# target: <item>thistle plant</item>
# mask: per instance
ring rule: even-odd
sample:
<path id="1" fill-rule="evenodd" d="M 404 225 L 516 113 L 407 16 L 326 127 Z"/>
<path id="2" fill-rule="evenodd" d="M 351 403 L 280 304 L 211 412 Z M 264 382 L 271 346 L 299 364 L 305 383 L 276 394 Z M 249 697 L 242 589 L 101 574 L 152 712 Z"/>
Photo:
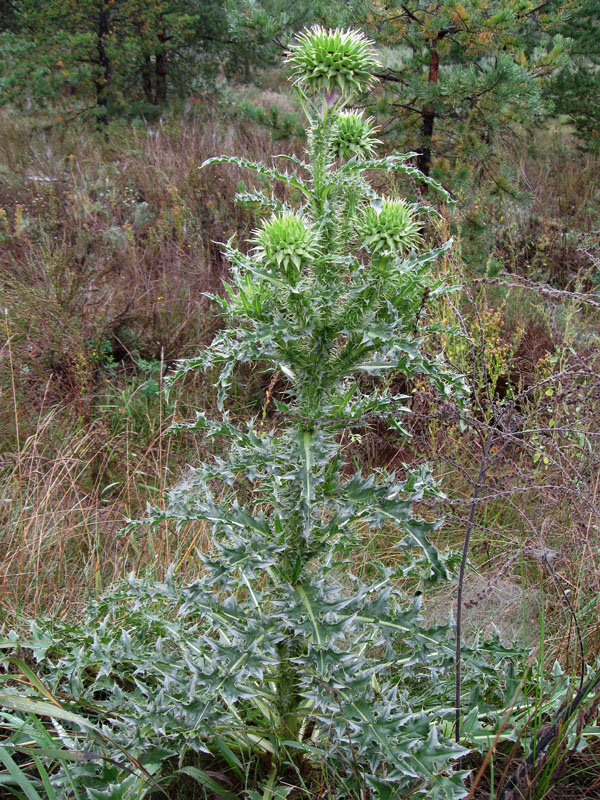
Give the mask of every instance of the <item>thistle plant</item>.
<path id="1" fill-rule="evenodd" d="M 328 95 L 335 92 L 348 98 L 367 89 L 374 79 L 373 70 L 379 65 L 370 42 L 359 33 L 351 30 L 327 30 L 319 26 L 315 27 L 299 35 L 295 44 L 291 49 L 287 61 L 292 67 L 292 78 L 294 83 L 302 92 L 312 95 Z"/>
<path id="2" fill-rule="evenodd" d="M 300 35 L 287 60 L 308 122 L 307 160 L 281 156 L 288 169 L 266 166 L 232 156 L 211 159 L 202 166 L 225 162 L 242 166 L 289 187 L 302 201 L 298 204 L 256 191 L 238 196 L 240 201 L 259 202 L 267 214 L 248 246 L 223 245 L 232 270 L 225 297 L 214 297 L 233 324 L 221 332 L 198 358 L 180 362 L 171 382 L 198 368 L 217 371 L 219 420 L 199 411 L 194 422 L 176 425 L 218 441 L 226 454 L 195 468 L 183 485 L 171 491 L 166 509 L 152 512 L 153 522 L 209 520 L 213 533 L 212 551 L 200 555 L 206 568 L 201 580 L 181 593 L 203 616 L 203 631 L 195 691 L 205 704 L 195 731 L 224 738 L 230 748 L 256 751 L 271 763 L 268 786 L 283 778 L 286 763 L 325 763 L 340 777 L 349 795 L 366 788 L 384 797 L 411 791 L 415 796 L 460 797 L 464 789 L 449 764 L 464 751 L 441 737 L 442 711 L 424 712 L 424 693 L 412 704 L 407 687 L 451 659 L 447 628 L 427 633 L 420 630 L 419 600 L 404 598 L 393 578 L 421 574 L 427 583 L 445 579 L 446 565 L 427 536 L 439 525 L 414 516 L 413 502 L 440 493 L 427 468 L 408 469 L 400 476 L 380 470 L 367 474 L 349 468 L 342 443 L 345 430 L 362 428 L 381 415 L 402 430 L 398 416 L 408 412 L 405 396 L 394 395 L 382 381 L 361 381 L 361 376 L 425 374 L 446 397 L 462 393 L 462 380 L 423 352 L 414 327 L 425 296 L 444 291 L 441 284 L 428 278 L 428 268 L 449 245 L 420 253 L 424 214 L 433 210 L 378 195 L 365 178 L 365 170 L 397 171 L 428 182 L 448 200 L 445 190 L 410 167 L 410 155 L 374 158 L 374 126 L 348 107 L 354 95 L 370 84 L 377 61 L 371 43 L 356 32 L 315 28 Z M 266 373 L 279 373 L 287 380 L 283 399 L 276 401 L 276 424 L 268 431 L 256 417 L 240 428 L 225 409 L 233 371 L 241 363 L 258 363 Z M 351 574 L 352 552 L 370 531 L 389 527 L 399 554 L 395 571 L 372 563 L 368 583 Z M 224 483 L 233 489 L 227 501 L 214 499 Z"/>
<path id="3" fill-rule="evenodd" d="M 464 751 L 441 737 L 442 712 L 423 710 L 423 693 L 413 706 L 407 686 L 438 670 L 447 630 L 425 633 L 420 628 L 419 600 L 404 598 L 393 578 L 420 574 L 428 583 L 445 579 L 446 565 L 427 536 L 439 525 L 414 516 L 413 502 L 440 493 L 427 468 L 406 469 L 401 476 L 380 469 L 368 475 L 351 469 L 344 456 L 343 434 L 383 415 L 402 432 L 399 416 L 408 412 L 405 396 L 394 395 L 382 381 L 363 381 L 360 376 L 425 375 L 447 397 L 462 394 L 462 380 L 423 352 L 414 327 L 425 296 L 443 291 L 442 284 L 427 277 L 429 267 L 449 245 L 421 252 L 424 214 L 433 210 L 378 195 L 365 178 L 365 170 L 395 171 L 426 181 L 449 200 L 443 189 L 409 165 L 411 154 L 374 158 L 374 125 L 348 108 L 352 98 L 370 84 L 377 61 L 371 43 L 357 32 L 314 28 L 300 35 L 287 60 L 308 122 L 307 160 L 281 155 L 288 169 L 262 165 L 229 155 L 208 160 L 202 167 L 228 161 L 288 186 L 302 201 L 298 204 L 256 191 L 238 198 L 261 204 L 267 214 L 248 246 L 223 245 L 232 270 L 225 297 L 214 297 L 231 323 L 198 358 L 180 362 L 171 382 L 198 368 L 217 371 L 219 420 L 199 411 L 194 422 L 176 425 L 220 442 L 226 454 L 195 468 L 183 485 L 171 491 L 166 509 L 152 511 L 153 522 L 209 520 L 214 535 L 211 553 L 200 554 L 206 569 L 199 583 L 180 591 L 203 614 L 203 641 L 195 689 L 205 705 L 195 730 L 222 737 L 230 747 L 256 751 L 271 763 L 268 785 L 282 778 L 285 763 L 325 763 L 340 776 L 349 795 L 366 787 L 384 797 L 410 792 L 416 796 L 460 797 L 464 789 L 449 764 Z M 233 371 L 241 363 L 258 363 L 266 373 L 279 373 L 287 381 L 283 399 L 276 401 L 276 424 L 268 431 L 256 417 L 240 428 L 225 409 Z M 370 531 L 389 527 L 399 555 L 396 570 L 372 564 L 368 583 L 351 574 L 352 552 Z M 214 499 L 223 483 L 233 488 L 227 501 Z"/>
<path id="4" fill-rule="evenodd" d="M 332 146 L 332 153 L 340 159 L 349 159 L 353 157 L 361 160 L 375 156 L 377 145 L 382 143 L 375 136 L 377 129 L 371 117 L 365 118 L 362 112 L 351 110 L 339 112 L 335 122 Z"/>
<path id="5" fill-rule="evenodd" d="M 448 564 L 428 538 L 441 522 L 419 518 L 414 503 L 442 495 L 427 467 L 359 471 L 348 454 L 348 436 L 386 418 L 400 440 L 408 435 L 401 421 L 412 413 L 406 396 L 393 393 L 388 375 L 422 376 L 447 400 L 461 401 L 465 385 L 425 344 L 437 326 L 427 324 L 426 303 L 447 290 L 441 280 L 430 277 L 431 266 L 451 243 L 427 250 L 423 222 L 434 209 L 378 194 L 366 178 L 366 171 L 396 172 L 424 182 L 449 201 L 444 189 L 410 165 L 413 153 L 376 158 L 375 126 L 349 105 L 370 84 L 377 61 L 371 43 L 354 31 L 329 31 L 316 27 L 300 35 L 288 58 L 308 128 L 307 160 L 280 155 L 286 166 L 268 166 L 232 156 L 210 159 L 203 167 L 227 161 L 289 188 L 283 200 L 259 191 L 239 193 L 238 201 L 261 205 L 265 214 L 248 243 L 223 245 L 232 270 L 224 296 L 215 297 L 230 323 L 198 358 L 179 362 L 170 384 L 201 368 L 217 375 L 219 417 L 198 411 L 195 421 L 174 424 L 174 430 L 202 433 L 220 455 L 196 467 L 169 493 L 165 507 L 150 509 L 148 522 L 185 526 L 204 521 L 212 527 L 212 547 L 199 555 L 205 565 L 199 581 L 183 587 L 170 571 L 163 583 L 133 578 L 90 606 L 82 622 L 55 624 L 50 631 L 34 624 L 29 645 L 45 674 L 42 685 L 25 663 L 21 673 L 48 697 L 47 683 L 82 700 L 87 714 L 104 715 L 101 729 L 54 702 L 29 704 L 13 693 L 0 697 L 5 709 L 63 719 L 118 746 L 117 758 L 88 750 L 80 733 L 55 725 L 56 737 L 11 714 L 1 714 L 16 752 L 31 755 L 31 738 L 45 745 L 33 756 L 45 788 L 64 798 L 140 798 L 156 792 L 156 779 L 196 778 L 212 796 L 255 800 L 328 794 L 337 798 L 461 798 L 467 794 L 456 760 L 468 750 L 453 742 L 455 644 L 451 624 L 423 628 L 417 587 L 447 580 Z M 497 671 L 501 660 L 515 654 L 493 639 L 464 649 L 463 697 L 470 709 L 460 727 L 465 744 L 487 748 L 497 742 L 522 684 L 509 668 L 504 686 Z M 238 364 L 254 364 L 269 376 L 281 375 L 286 384 L 270 428 L 261 415 L 237 425 L 227 410 L 228 393 Z M 372 562 L 357 576 L 354 555 L 372 533 L 383 530 L 397 552 L 392 567 Z M 28 797 L 36 797 L 4 744 L 0 758 Z M 37 753 L 70 766 L 52 773 L 40 768 Z"/>
<path id="6" fill-rule="evenodd" d="M 266 799 L 286 796 L 292 784 L 305 786 L 308 794 L 333 779 L 337 796 L 459 798 L 466 793 L 453 761 L 466 751 L 446 738 L 451 735 L 454 647 L 450 627 L 421 628 L 419 581 L 427 585 L 447 579 L 447 564 L 428 537 L 441 523 L 417 517 L 414 502 L 441 494 L 427 467 L 404 468 L 401 473 L 357 470 L 347 454 L 346 433 L 360 431 L 376 419 L 388 419 L 400 438 L 407 435 L 400 420 L 410 413 L 406 396 L 394 394 L 386 375 L 424 376 L 447 399 L 462 397 L 464 382 L 422 347 L 428 332 L 422 311 L 427 299 L 446 290 L 428 275 L 431 265 L 450 245 L 424 250 L 423 223 L 432 209 L 379 195 L 365 177 L 366 170 L 394 171 L 426 182 L 449 201 L 448 193 L 409 164 L 412 154 L 374 158 L 373 125 L 348 109 L 353 97 L 371 83 L 376 58 L 370 42 L 353 31 L 326 31 L 317 27 L 300 35 L 288 59 L 309 130 L 306 160 L 280 155 L 285 167 L 267 166 L 230 155 L 211 159 L 202 166 L 225 162 L 245 167 L 288 188 L 284 201 L 259 190 L 238 195 L 240 202 L 260 203 L 266 214 L 248 243 L 223 245 L 232 269 L 225 295 L 214 298 L 230 323 L 198 357 L 177 363 L 170 384 L 201 368 L 217 376 L 219 417 L 199 411 L 193 421 L 176 423 L 175 430 L 203 433 L 220 455 L 194 468 L 169 494 L 165 507 L 150 510 L 150 522 L 183 525 L 207 520 L 213 530 L 211 551 L 198 553 L 205 567 L 197 583 L 180 587 L 171 574 L 163 584 L 130 583 L 139 609 L 147 609 L 148 630 L 158 630 L 160 598 L 178 609 L 173 622 L 161 622 L 158 637 L 133 664 L 131 637 L 103 649 L 105 660 L 122 653 L 136 691 L 127 694 L 114 682 L 111 696 L 120 698 L 119 718 L 134 753 L 149 739 L 167 749 L 220 754 L 239 778 L 241 766 L 250 764 Z M 260 416 L 236 425 L 227 409 L 228 392 L 238 364 L 257 364 L 266 375 L 279 374 L 286 384 L 271 427 Z M 386 529 L 398 553 L 392 568 L 373 562 L 361 576 L 353 574 L 353 556 L 368 536 Z M 88 677 L 76 652 L 59 663 L 72 691 L 82 694 Z M 120 671 L 113 665 L 100 668 L 97 687 L 107 689 L 105 676 Z M 465 676 L 465 691 L 474 690 Z"/>
<path id="7" fill-rule="evenodd" d="M 273 214 L 271 219 L 262 225 L 255 235 L 256 247 L 254 251 L 254 257 L 257 262 L 262 262 L 268 270 L 278 272 L 292 286 L 296 285 L 304 270 L 319 257 L 318 237 L 302 216 L 294 213 Z"/>
<path id="8" fill-rule="evenodd" d="M 414 210 L 405 200 L 393 200 L 385 199 L 380 203 L 376 204 L 372 202 L 370 207 L 365 209 L 356 222 L 356 228 L 361 242 L 372 255 L 382 256 L 386 264 L 390 257 L 403 254 L 415 249 L 420 243 L 419 225 L 414 216 Z"/>

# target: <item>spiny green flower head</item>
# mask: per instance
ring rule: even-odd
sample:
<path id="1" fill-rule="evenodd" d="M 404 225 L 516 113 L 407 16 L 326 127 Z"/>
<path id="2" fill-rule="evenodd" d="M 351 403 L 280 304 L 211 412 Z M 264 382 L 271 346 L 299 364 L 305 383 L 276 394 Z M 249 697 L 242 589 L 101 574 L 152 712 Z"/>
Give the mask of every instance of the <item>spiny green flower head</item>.
<path id="1" fill-rule="evenodd" d="M 295 285 L 303 269 L 313 263 L 320 255 L 320 249 L 314 229 L 298 213 L 288 212 L 280 214 L 275 214 L 260 227 L 256 232 L 253 240 L 257 245 L 254 251 L 254 256 L 264 262 L 268 267 L 278 269 Z"/>
<path id="2" fill-rule="evenodd" d="M 398 199 L 385 199 L 374 201 L 363 211 L 361 215 L 356 221 L 355 226 L 362 245 L 372 254 L 387 256 L 401 254 L 413 249 L 420 243 L 421 239 L 419 232 L 420 224 L 415 219 L 415 212 L 412 206 L 404 200 Z"/>
<path id="3" fill-rule="evenodd" d="M 340 112 L 335 121 L 332 146 L 334 156 L 341 159 L 356 157 L 363 160 L 371 157 L 375 154 L 377 146 L 381 141 L 374 136 L 377 130 L 372 117 L 364 118 L 362 112 L 354 111 Z"/>
<path id="4" fill-rule="evenodd" d="M 344 98 L 353 93 L 359 93 L 367 89 L 373 79 L 372 71 L 379 66 L 372 42 L 356 31 L 338 29 L 328 30 L 318 25 L 299 35 L 296 43 L 291 47 L 287 60 L 292 66 L 292 78 L 295 84 L 308 93 L 314 94 L 322 92 L 330 94 L 339 91 Z"/>

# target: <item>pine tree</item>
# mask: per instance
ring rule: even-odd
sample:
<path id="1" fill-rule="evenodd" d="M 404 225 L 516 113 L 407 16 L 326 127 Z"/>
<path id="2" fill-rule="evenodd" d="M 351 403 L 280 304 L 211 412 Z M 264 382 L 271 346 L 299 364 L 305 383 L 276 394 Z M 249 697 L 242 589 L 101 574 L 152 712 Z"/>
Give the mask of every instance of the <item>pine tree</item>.
<path id="1" fill-rule="evenodd" d="M 38 105 L 55 106 L 65 94 L 85 103 L 94 98 L 93 108 L 101 125 L 106 123 L 110 112 L 141 96 L 150 104 L 166 102 L 169 83 L 177 69 L 179 60 L 185 61 L 190 43 L 199 44 L 202 34 L 209 38 L 227 27 L 222 9 L 215 3 L 181 3 L 176 0 L 56 0 L 42 4 L 32 0 L 21 0 L 15 10 L 16 26 L 3 35 L 5 57 L 0 75 L 0 99 L 10 102 L 34 101 Z"/>
<path id="2" fill-rule="evenodd" d="M 0 104 L 12 103 L 20 107 L 31 105 L 59 112 L 64 107 L 80 112 L 87 109 L 104 125 L 110 116 L 134 107 L 160 106 L 173 96 L 198 91 L 222 69 L 228 72 L 241 70 L 248 79 L 252 65 L 276 60 L 283 50 L 280 40 L 286 39 L 309 19 L 320 14 L 321 0 L 304 1 L 292 14 L 277 11 L 279 0 L 266 0 L 262 3 L 247 3 L 241 0 L 224 3 L 213 0 L 51 0 L 42 4 L 36 0 L 18 0 L 13 5 L 0 7 Z"/>
<path id="3" fill-rule="evenodd" d="M 261 19 L 262 4 L 254 4 L 251 13 L 243 13 L 243 3 L 236 2 L 228 4 L 212 0 L 121 0 L 124 23 L 122 27 L 121 44 L 130 53 L 137 89 L 142 91 L 145 102 L 154 105 L 165 103 L 170 96 L 196 91 L 208 79 L 215 76 L 221 68 L 228 72 L 243 67 L 248 76 L 250 66 L 260 62 L 270 44 L 270 31 L 257 24 L 257 19 Z"/>
<path id="4" fill-rule="evenodd" d="M 403 143 L 419 151 L 418 166 L 426 175 L 435 165 L 447 181 L 449 172 L 456 179 L 482 169 L 499 179 L 502 170 L 497 158 L 496 143 L 520 124 L 528 124 L 545 110 L 540 91 L 542 79 L 565 62 L 567 44 L 560 35 L 551 36 L 549 32 L 563 16 L 565 4 L 558 0 L 537 4 L 531 0 L 440 0 L 435 3 L 419 0 L 401 3 L 396 0 L 374 0 L 367 22 L 370 29 L 391 48 L 383 74 L 388 87 L 382 109 L 393 118 L 392 128 Z"/>
<path id="5" fill-rule="evenodd" d="M 600 0 L 584 0 L 575 5 L 568 17 L 560 27 L 560 32 L 572 39 L 571 56 L 569 63 L 557 76 L 548 92 L 549 96 L 555 101 L 557 111 L 568 115 L 572 121 L 585 146 L 596 150 L 600 148 L 600 104 L 598 100 L 600 94 Z"/>
<path id="6" fill-rule="evenodd" d="M 32 0 L 21 0 L 12 7 L 12 27 L 0 33 L 0 46 L 3 56 L 0 66 L 0 103 L 12 102 L 18 106 L 34 104 L 39 107 L 61 105 L 72 106 L 75 93 L 82 93 L 89 108 L 95 112 L 100 122 L 106 122 L 112 87 L 113 69 L 112 43 L 114 36 L 112 21 L 115 5 L 112 0 L 55 0 L 42 4 Z"/>

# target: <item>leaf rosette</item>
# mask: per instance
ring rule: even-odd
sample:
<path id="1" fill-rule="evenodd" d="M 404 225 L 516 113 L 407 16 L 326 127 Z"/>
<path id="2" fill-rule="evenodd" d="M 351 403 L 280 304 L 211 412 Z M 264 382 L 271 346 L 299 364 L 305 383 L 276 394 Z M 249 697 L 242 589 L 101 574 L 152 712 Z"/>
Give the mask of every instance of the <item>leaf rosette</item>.
<path id="1" fill-rule="evenodd" d="M 338 91 L 344 96 L 366 90 L 373 81 L 373 70 L 379 66 L 372 43 L 360 33 L 352 30 L 328 30 L 320 26 L 315 26 L 298 36 L 297 42 L 291 47 L 287 60 L 292 66 L 292 78 L 295 84 L 308 93 L 333 93 Z"/>

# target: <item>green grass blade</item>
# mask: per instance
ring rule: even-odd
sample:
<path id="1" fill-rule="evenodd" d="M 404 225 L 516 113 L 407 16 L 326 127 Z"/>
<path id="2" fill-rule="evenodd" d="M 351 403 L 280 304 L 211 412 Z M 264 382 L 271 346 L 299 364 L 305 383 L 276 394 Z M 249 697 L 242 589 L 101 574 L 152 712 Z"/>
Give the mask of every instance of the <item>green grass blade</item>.
<path id="1" fill-rule="evenodd" d="M 4 746 L 0 746 L 0 759 L 7 769 L 15 784 L 21 788 L 28 800 L 45 800 L 37 791 L 32 781 L 18 765 L 10 755 Z"/>
<path id="2" fill-rule="evenodd" d="M 37 768 L 45 790 L 48 796 L 48 800 L 58 800 L 57 796 L 50 782 L 48 773 L 45 767 L 38 756 L 34 756 L 34 762 Z"/>
<path id="3" fill-rule="evenodd" d="M 206 788 L 225 800 L 239 800 L 238 796 L 230 792 L 226 789 L 212 777 L 202 770 L 192 766 L 188 766 L 180 769 L 179 772 L 187 775 L 195 780 Z"/>

